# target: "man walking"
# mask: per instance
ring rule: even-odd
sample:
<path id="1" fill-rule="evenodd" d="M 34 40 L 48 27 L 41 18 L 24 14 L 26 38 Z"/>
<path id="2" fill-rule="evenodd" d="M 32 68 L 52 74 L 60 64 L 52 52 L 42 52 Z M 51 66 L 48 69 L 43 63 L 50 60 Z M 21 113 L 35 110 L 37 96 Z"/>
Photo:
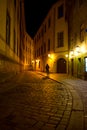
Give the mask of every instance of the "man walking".
<path id="1" fill-rule="evenodd" d="M 46 64 L 46 69 L 47 77 L 49 77 L 49 66 L 50 65 Z"/>

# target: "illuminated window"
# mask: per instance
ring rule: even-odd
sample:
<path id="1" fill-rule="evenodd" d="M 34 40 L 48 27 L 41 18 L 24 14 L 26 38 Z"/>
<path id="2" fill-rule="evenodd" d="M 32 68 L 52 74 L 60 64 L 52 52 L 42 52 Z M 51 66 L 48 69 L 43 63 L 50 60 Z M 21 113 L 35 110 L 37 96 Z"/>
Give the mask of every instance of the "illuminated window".
<path id="1" fill-rule="evenodd" d="M 85 57 L 85 72 L 87 72 L 87 57 Z"/>

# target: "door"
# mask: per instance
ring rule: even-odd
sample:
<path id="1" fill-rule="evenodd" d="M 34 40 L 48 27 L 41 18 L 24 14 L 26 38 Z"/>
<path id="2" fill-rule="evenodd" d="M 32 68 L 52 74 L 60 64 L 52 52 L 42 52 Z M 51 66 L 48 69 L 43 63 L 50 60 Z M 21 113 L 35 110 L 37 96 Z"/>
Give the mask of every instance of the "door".
<path id="1" fill-rule="evenodd" d="M 62 58 L 60 58 L 57 62 L 57 73 L 66 73 L 66 60 Z"/>

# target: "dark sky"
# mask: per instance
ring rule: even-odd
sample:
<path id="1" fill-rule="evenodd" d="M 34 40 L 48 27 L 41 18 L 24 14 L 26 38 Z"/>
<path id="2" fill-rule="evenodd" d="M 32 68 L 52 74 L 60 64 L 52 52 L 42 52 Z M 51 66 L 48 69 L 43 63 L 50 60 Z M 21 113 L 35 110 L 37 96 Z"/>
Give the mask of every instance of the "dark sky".
<path id="1" fill-rule="evenodd" d="M 53 3 L 54 3 L 59 0 L 24 0 L 25 8 L 25 15 L 26 29 L 27 33 L 33 38 L 35 34 L 39 28 L 46 15 L 51 7 Z"/>

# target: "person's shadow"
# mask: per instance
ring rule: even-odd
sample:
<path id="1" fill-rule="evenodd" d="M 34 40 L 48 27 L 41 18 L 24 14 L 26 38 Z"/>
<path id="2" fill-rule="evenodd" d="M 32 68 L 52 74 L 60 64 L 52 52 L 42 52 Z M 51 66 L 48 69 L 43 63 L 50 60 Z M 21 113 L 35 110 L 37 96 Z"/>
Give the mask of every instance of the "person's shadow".
<path id="1" fill-rule="evenodd" d="M 45 76 L 41 79 L 45 80 L 49 78 L 48 76 Z"/>

